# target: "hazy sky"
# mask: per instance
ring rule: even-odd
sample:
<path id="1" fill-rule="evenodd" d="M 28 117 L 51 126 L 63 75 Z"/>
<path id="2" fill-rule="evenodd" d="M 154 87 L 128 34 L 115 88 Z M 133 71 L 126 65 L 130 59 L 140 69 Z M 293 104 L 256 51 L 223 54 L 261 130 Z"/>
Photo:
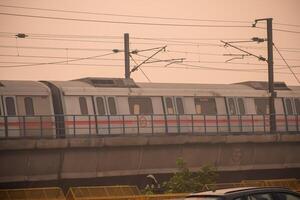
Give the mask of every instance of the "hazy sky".
<path id="1" fill-rule="evenodd" d="M 231 47 L 224 47 L 220 40 L 228 41 L 246 41 L 254 37 L 266 37 L 266 29 L 250 28 L 251 24 L 255 19 L 272 17 L 274 31 L 273 36 L 275 44 L 295 73 L 300 77 L 300 48 L 300 0 L 208 0 L 126 0 L 47 0 L 0 0 L 0 41 L 0 79 L 21 80 L 67 80 L 88 77 L 124 77 L 124 56 L 122 52 L 111 55 L 101 56 L 112 52 L 113 49 L 123 50 L 123 33 L 130 33 L 130 50 L 144 50 L 168 45 L 165 51 L 159 53 L 150 61 L 165 60 L 170 62 L 154 62 L 142 65 L 141 69 L 131 74 L 135 81 L 148 82 L 144 74 L 153 82 L 211 83 L 229 83 L 252 80 L 267 81 L 267 63 L 250 56 L 224 56 L 224 54 L 242 54 Z M 289 84 L 299 85 L 274 48 L 275 66 L 275 81 L 284 81 Z M 243 49 L 256 55 L 267 56 L 266 42 L 261 44 L 253 43 L 234 43 Z M 142 51 L 137 55 L 131 55 L 138 64 L 157 51 Z M 25 33 L 29 36 L 23 39 L 14 37 L 18 33 Z M 53 10 L 26 9 L 6 6 L 13 6 L 48 9 Z M 261 22 L 257 26 L 265 28 L 265 22 Z M 74 59 L 92 57 L 93 58 L 74 61 Z M 148 25 L 124 23 L 122 22 L 143 23 Z M 46 19 L 41 17 L 62 18 L 60 19 Z M 137 65 L 131 59 L 131 67 Z M 59 10 L 80 12 L 57 12 Z M 15 16 L 20 14 L 35 17 Z M 182 58 L 184 62 L 174 62 Z M 278 29 L 295 32 L 279 31 Z M 131 15 L 126 17 L 117 15 Z"/>

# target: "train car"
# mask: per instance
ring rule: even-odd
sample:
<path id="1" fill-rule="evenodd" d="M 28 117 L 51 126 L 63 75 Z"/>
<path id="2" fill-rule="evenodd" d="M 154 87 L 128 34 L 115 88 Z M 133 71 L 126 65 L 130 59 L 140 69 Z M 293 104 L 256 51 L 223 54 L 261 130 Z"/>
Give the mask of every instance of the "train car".
<path id="1" fill-rule="evenodd" d="M 71 81 L 43 81 L 39 82 L 29 81 L 1 81 L 1 120 L 0 125 L 3 136 L 27 136 L 45 132 L 42 128 L 52 128 L 52 133 L 59 137 L 87 136 L 125 134 L 233 134 L 266 133 L 270 131 L 269 98 L 266 82 L 251 81 L 233 84 L 187 84 L 165 83 L 136 83 L 132 79 L 112 78 L 85 78 Z M 299 132 L 300 96 L 300 87 L 293 86 L 289 87 L 282 83 L 275 83 L 275 89 L 278 95 L 275 99 L 276 127 L 277 132 Z M 12 112 L 12 102 L 18 102 Z M 14 130 L 10 125 L 16 126 Z"/>
<path id="2" fill-rule="evenodd" d="M 179 84 L 157 83 L 135 83 L 132 79 L 104 78 L 85 78 L 72 81 L 50 82 L 59 91 L 62 107 L 61 112 L 55 114 L 64 113 L 66 119 L 61 119 L 59 124 L 64 124 L 63 131 L 66 136 L 73 135 L 82 135 L 90 134 L 94 135 L 119 134 L 134 134 L 189 133 L 238 133 L 245 132 L 264 133 L 270 130 L 269 122 L 268 99 L 267 85 L 266 82 L 246 82 L 235 84 Z M 298 131 L 298 121 L 295 103 L 300 95 L 297 87 L 290 89 L 283 83 L 276 83 L 276 89 L 279 95 L 275 100 L 276 122 L 276 127 L 278 131 Z M 293 111 L 292 116 L 286 116 L 286 107 L 288 100 L 285 98 L 289 96 L 293 98 Z M 52 88 L 52 95 L 56 92 Z"/>
<path id="3" fill-rule="evenodd" d="M 29 137 L 36 136 L 51 137 L 55 136 L 55 128 L 53 116 L 53 108 L 52 104 L 51 93 L 48 87 L 41 83 L 34 81 L 19 81 L 1 80 L 0 83 L 0 138 L 7 137 Z"/>
<path id="4" fill-rule="evenodd" d="M 300 87 L 298 86 L 291 86 L 290 85 L 289 90 L 281 90 L 277 92 L 278 96 L 282 99 L 281 104 L 283 104 L 283 109 L 279 112 L 275 114 L 282 119 L 281 122 L 285 127 L 284 131 L 293 132 L 295 132 L 299 131 L 300 121 L 299 114 L 300 116 Z"/>

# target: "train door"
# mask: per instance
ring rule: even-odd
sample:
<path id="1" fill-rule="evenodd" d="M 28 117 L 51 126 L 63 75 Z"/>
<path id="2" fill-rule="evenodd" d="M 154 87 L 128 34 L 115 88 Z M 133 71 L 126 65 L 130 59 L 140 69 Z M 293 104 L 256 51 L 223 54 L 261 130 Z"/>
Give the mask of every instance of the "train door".
<path id="1" fill-rule="evenodd" d="M 108 113 L 106 104 L 106 100 L 105 97 L 101 96 L 97 96 L 95 97 L 94 98 L 95 105 L 96 121 L 97 133 L 101 135 L 102 134 L 108 134 Z"/>
<path id="2" fill-rule="evenodd" d="M 300 98 L 294 98 L 294 102 L 295 110 L 296 117 L 297 123 L 296 121 L 297 125 L 297 131 L 299 131 L 300 129 L 300 115 L 299 117 L 300 113 Z"/>
<path id="3" fill-rule="evenodd" d="M 259 98 L 254 98 L 254 102 L 256 114 L 254 115 L 253 116 L 253 131 L 256 132 L 267 132 L 270 130 L 269 121 L 270 117 L 269 119 L 269 98 L 261 97 L 257 97 Z"/>
<path id="4" fill-rule="evenodd" d="M 20 126 L 19 117 L 16 115 L 18 114 L 17 110 L 16 101 L 16 97 L 14 96 L 5 96 L 3 97 L 4 103 L 3 101 L 4 107 L 4 115 L 8 116 L 7 117 L 7 131 L 8 137 L 16 137 L 20 136 Z"/>
<path id="5" fill-rule="evenodd" d="M 40 118 L 36 116 L 35 115 L 35 114 L 38 109 L 34 108 L 37 104 L 37 102 L 33 102 L 37 100 L 37 96 L 33 97 L 34 96 L 18 96 L 17 100 L 18 114 L 19 115 L 23 117 L 19 117 L 19 119 L 22 125 L 22 127 L 20 127 L 21 134 L 24 136 L 37 136 L 37 135 L 41 136 Z"/>
<path id="6" fill-rule="evenodd" d="M 185 113 L 184 98 L 182 97 L 177 97 L 179 96 L 173 98 L 175 99 L 173 100 L 175 105 L 175 109 L 178 117 L 178 131 L 182 133 L 189 133 L 193 132 L 192 124 L 193 126 L 192 120 L 192 116 L 190 115 L 186 115 Z"/>
<path id="7" fill-rule="evenodd" d="M 250 127 L 252 127 L 250 123 L 249 125 L 249 120 L 251 121 L 252 120 L 247 118 L 249 118 L 249 116 L 246 116 L 244 100 L 243 98 L 235 97 L 228 97 L 226 100 L 227 104 L 228 116 L 229 119 L 228 120 L 230 127 L 230 131 L 235 132 L 248 132 Z"/>
<path id="8" fill-rule="evenodd" d="M 68 129 L 68 133 L 75 136 L 78 135 L 89 135 L 96 134 L 94 111 L 93 105 L 93 101 L 92 96 L 73 96 L 69 95 L 71 96 L 64 96 L 65 106 L 65 115 L 66 113 L 65 122 L 66 126 Z"/>
<path id="9" fill-rule="evenodd" d="M 286 117 L 287 131 L 296 131 L 297 129 L 297 119 L 298 121 L 297 109 L 299 110 L 299 99 L 297 99 L 294 102 L 294 98 L 284 98 L 284 102 L 285 110 Z M 297 107 L 296 109 L 296 107 L 295 103 L 296 101 Z"/>
<path id="10" fill-rule="evenodd" d="M 5 136 L 5 125 L 4 114 L 3 109 L 2 96 L 0 96 L 0 138 L 6 137 Z"/>
<path id="11" fill-rule="evenodd" d="M 281 98 L 275 98 L 274 100 L 275 110 L 276 116 L 275 114 L 276 122 L 276 131 L 286 131 L 287 129 L 287 122 L 285 113 L 284 100 Z"/>
<path id="12" fill-rule="evenodd" d="M 177 133 L 178 131 L 178 127 L 177 118 L 175 106 L 174 101 L 174 97 L 164 97 L 163 100 L 164 100 L 165 112 L 166 120 L 167 132 L 170 133 Z"/>
<path id="13" fill-rule="evenodd" d="M 116 97 L 112 96 L 108 96 L 105 98 L 106 104 L 106 110 L 108 115 L 107 119 L 108 127 L 108 134 L 119 134 L 123 133 L 123 116 L 118 115 L 118 106 L 116 101 Z"/>

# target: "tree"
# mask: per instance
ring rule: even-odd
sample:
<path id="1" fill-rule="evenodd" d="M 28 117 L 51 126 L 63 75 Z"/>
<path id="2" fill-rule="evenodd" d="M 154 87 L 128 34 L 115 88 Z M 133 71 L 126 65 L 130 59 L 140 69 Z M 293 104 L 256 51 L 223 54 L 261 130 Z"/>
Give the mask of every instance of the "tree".
<path id="1" fill-rule="evenodd" d="M 185 193 L 196 192 L 201 190 L 205 184 L 212 184 L 216 182 L 217 175 L 218 175 L 216 170 L 215 167 L 208 165 L 203 166 L 199 171 L 195 172 L 191 172 L 187 166 L 187 164 L 184 160 L 180 158 L 181 159 L 177 159 L 176 163 L 178 167 L 178 172 L 177 172 L 171 177 L 169 181 L 165 182 L 163 186 L 165 190 L 165 192 L 170 193 Z"/>

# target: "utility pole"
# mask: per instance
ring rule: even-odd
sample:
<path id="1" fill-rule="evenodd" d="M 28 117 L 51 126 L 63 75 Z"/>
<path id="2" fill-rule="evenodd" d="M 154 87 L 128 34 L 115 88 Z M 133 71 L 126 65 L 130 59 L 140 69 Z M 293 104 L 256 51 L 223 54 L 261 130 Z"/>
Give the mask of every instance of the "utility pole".
<path id="1" fill-rule="evenodd" d="M 129 44 L 129 35 L 130 34 L 126 33 L 124 35 L 124 48 L 125 64 L 125 78 L 128 79 L 130 78 L 130 59 Z"/>
<path id="2" fill-rule="evenodd" d="M 276 92 L 274 90 L 274 83 L 273 58 L 273 47 L 272 20 L 274 19 L 270 18 L 265 18 L 267 19 L 259 19 L 255 20 L 255 24 L 253 26 L 254 28 L 258 21 L 266 21 L 267 23 L 267 37 L 268 57 L 267 61 L 268 65 L 268 84 L 269 100 L 269 104 L 270 122 L 270 131 L 271 133 L 275 133 L 276 131 L 276 124 L 275 109 L 274 100 L 276 96 Z"/>

